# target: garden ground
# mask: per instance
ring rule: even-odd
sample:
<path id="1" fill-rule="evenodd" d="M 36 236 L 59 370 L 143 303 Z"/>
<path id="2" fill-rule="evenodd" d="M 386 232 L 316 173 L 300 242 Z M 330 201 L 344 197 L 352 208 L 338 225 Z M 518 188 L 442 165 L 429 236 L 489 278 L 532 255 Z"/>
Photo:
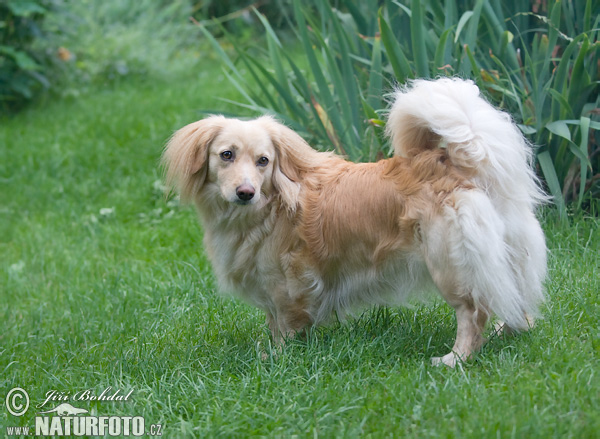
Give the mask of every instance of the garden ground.
<path id="1" fill-rule="evenodd" d="M 202 232 L 191 209 L 164 199 L 158 162 L 163 145 L 174 130 L 200 117 L 199 108 L 226 108 L 215 97 L 235 97 L 235 93 L 216 68 L 203 68 L 201 74 L 182 76 L 170 82 L 125 81 L 41 106 L 0 121 L 0 185 L 0 364 L 0 428 L 33 425 L 34 408 L 21 418 L 9 415 L 3 401 L 10 388 L 21 387 L 28 391 L 33 406 L 42 402 L 47 391 L 56 390 L 71 394 L 88 389 L 98 394 L 108 387 L 134 391 L 129 402 L 82 402 L 78 405 L 99 416 L 144 416 L 147 424 L 162 424 L 165 437 L 280 437 L 575 438 L 600 437 L 600 376 L 599 220 L 580 215 L 567 226 L 559 223 L 550 208 L 542 213 L 549 249 L 548 302 L 535 329 L 516 337 L 493 337 L 473 360 L 452 370 L 430 366 L 429 358 L 448 352 L 456 329 L 452 310 L 441 302 L 409 308 L 371 309 L 351 320 L 313 331 L 305 340 L 292 341 L 279 356 L 261 360 L 261 353 L 270 342 L 260 311 L 218 294 L 212 273 L 202 249 Z"/>

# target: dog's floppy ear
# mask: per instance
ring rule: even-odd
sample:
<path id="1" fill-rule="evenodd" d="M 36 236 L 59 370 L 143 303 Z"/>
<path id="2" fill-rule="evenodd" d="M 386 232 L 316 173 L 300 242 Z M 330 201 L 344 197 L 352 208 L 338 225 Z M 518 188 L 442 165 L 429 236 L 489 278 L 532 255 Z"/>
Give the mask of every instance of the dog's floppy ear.
<path id="1" fill-rule="evenodd" d="M 226 118 L 222 116 L 212 116 L 206 119 L 192 123 L 175 132 L 167 144 L 163 153 L 161 162 L 165 170 L 165 178 L 167 187 L 171 190 L 175 189 L 180 195 L 182 201 L 187 202 L 199 191 L 203 184 L 207 174 L 208 160 L 208 147 L 218 134 L 226 122 Z"/>
<path id="2" fill-rule="evenodd" d="M 256 120 L 270 133 L 272 143 L 275 147 L 277 155 L 273 173 L 273 184 L 279 195 L 284 205 L 292 212 L 296 209 L 298 202 L 301 185 L 304 175 L 316 166 L 318 153 L 312 148 L 294 131 L 279 123 L 269 116 L 264 116 Z"/>

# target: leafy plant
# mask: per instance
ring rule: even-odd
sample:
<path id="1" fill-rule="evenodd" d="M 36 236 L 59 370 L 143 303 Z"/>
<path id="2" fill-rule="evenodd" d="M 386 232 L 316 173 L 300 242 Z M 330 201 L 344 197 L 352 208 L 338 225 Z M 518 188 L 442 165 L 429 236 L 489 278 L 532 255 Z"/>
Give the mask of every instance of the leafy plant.
<path id="1" fill-rule="evenodd" d="M 491 53 L 489 57 L 479 57 L 473 66 L 474 76 L 481 85 L 489 90 L 491 95 L 498 94 L 500 104 L 506 106 L 522 124 L 521 128 L 539 148 L 538 161 L 548 187 L 561 211 L 565 210 L 565 201 L 575 201 L 580 208 L 587 190 L 593 195 L 593 182 L 599 178 L 600 162 L 592 163 L 599 151 L 594 131 L 600 127 L 600 123 L 591 119 L 598 115 L 598 51 L 599 17 L 595 15 L 595 23 L 591 22 L 592 1 L 574 3 L 579 9 L 570 10 L 567 2 L 554 2 L 547 16 L 524 14 L 530 19 L 544 26 L 544 32 L 536 32 L 529 35 L 519 34 L 520 41 L 517 50 L 506 50 L 502 58 Z M 505 29 L 501 35 L 497 32 L 494 39 L 512 40 L 514 35 Z M 571 35 L 562 32 L 560 28 L 566 28 Z"/>
<path id="2" fill-rule="evenodd" d="M 222 29 L 235 53 L 231 56 L 205 27 L 200 28 L 224 61 L 228 78 L 238 88 L 245 100 L 238 105 L 256 112 L 270 112 L 309 137 L 313 144 L 321 148 L 333 148 L 354 160 L 370 160 L 390 154 L 389 148 L 382 136 L 386 91 L 413 78 L 455 75 L 473 78 L 494 103 L 510 111 L 525 134 L 537 145 L 540 169 L 562 214 L 566 212 L 565 202 L 574 200 L 579 207 L 586 197 L 596 194 L 600 167 L 596 134 L 598 99 L 598 5 L 592 1 L 552 2 L 548 11 L 541 10 L 543 4 L 523 1 L 476 0 L 470 3 L 447 0 L 443 2 L 410 0 L 386 2 L 379 9 L 377 0 L 360 2 L 345 0 L 333 9 L 327 1 L 294 2 L 295 35 L 300 45 L 301 56 L 291 56 L 267 19 L 257 13 L 265 28 L 266 48 L 240 46 L 232 36 Z"/>
<path id="3" fill-rule="evenodd" d="M 0 111 L 5 112 L 16 108 L 25 101 L 31 99 L 39 88 L 49 87 L 49 83 L 44 71 L 45 58 L 42 53 L 33 50 L 32 45 L 35 39 L 41 35 L 40 24 L 52 2 L 43 0 L 0 0 Z"/>

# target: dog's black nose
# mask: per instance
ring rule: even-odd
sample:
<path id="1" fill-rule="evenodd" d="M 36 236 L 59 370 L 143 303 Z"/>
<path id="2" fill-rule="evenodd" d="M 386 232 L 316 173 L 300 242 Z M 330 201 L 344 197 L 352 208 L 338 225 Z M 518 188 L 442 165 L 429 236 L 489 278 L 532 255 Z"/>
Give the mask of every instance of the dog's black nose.
<path id="1" fill-rule="evenodd" d="M 255 190 L 251 185 L 247 184 L 243 184 L 238 187 L 237 186 L 236 193 L 237 197 L 242 201 L 247 201 L 251 200 L 254 196 L 255 194 Z"/>

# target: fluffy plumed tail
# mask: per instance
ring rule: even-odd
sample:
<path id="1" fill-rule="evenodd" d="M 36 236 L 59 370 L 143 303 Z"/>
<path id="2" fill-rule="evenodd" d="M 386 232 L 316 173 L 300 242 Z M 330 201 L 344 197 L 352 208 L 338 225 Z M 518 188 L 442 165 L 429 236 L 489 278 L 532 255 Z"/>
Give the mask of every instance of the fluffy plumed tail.
<path id="1" fill-rule="evenodd" d="M 456 78 L 443 78 L 434 81 L 422 80 L 413 81 L 409 87 L 397 90 L 394 103 L 390 112 L 387 127 L 396 155 L 409 157 L 426 148 L 446 147 L 452 164 L 476 172 L 473 182 L 497 202 L 526 203 L 531 210 L 538 204 L 547 200 L 532 168 L 533 153 L 531 148 L 508 114 L 497 110 L 480 96 L 478 87 L 472 82 Z"/>
<path id="2" fill-rule="evenodd" d="M 435 243 L 430 236 L 431 255 L 444 253 L 443 246 L 447 246 L 446 262 L 452 265 L 464 283 L 461 289 L 468 291 L 473 301 L 500 316 L 511 328 L 526 329 L 528 325 L 527 315 L 538 315 L 538 306 L 543 299 L 543 282 L 546 271 L 546 248 L 543 232 L 534 214 L 537 205 L 547 200 L 532 167 L 533 151 L 509 115 L 494 108 L 480 96 L 478 88 L 472 81 L 446 78 L 433 81 L 417 80 L 408 87 L 397 91 L 387 124 L 387 131 L 397 155 L 411 157 L 429 148 L 446 148 L 450 164 L 466 171 L 470 181 L 481 191 L 458 194 L 455 209 L 445 216 L 446 235 L 443 241 Z"/>

